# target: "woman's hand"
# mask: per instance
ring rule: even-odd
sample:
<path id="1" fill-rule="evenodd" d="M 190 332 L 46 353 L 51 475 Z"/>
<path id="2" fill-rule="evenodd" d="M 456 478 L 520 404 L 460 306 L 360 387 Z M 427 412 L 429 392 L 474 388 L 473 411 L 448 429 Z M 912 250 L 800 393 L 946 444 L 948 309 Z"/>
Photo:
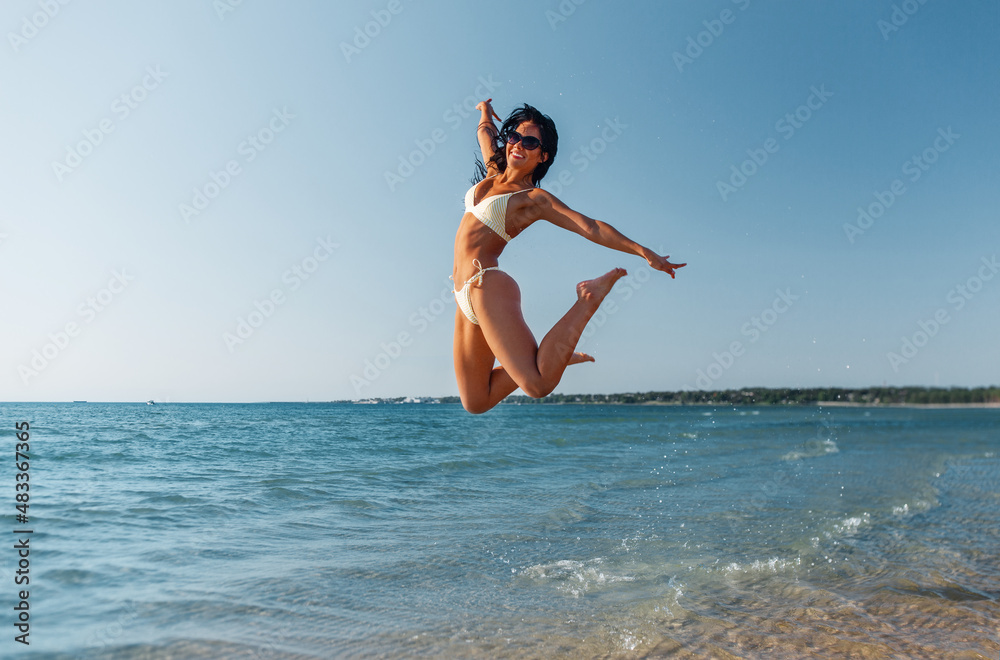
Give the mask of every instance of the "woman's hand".
<path id="1" fill-rule="evenodd" d="M 476 109 L 484 113 L 485 117 L 489 119 L 496 118 L 497 120 L 502 122 L 501 118 L 496 114 L 491 105 L 492 100 L 491 98 L 477 104 Z"/>
<path id="2" fill-rule="evenodd" d="M 675 270 L 682 267 L 686 266 L 686 263 L 678 264 L 673 264 L 668 261 L 669 255 L 660 256 L 651 251 L 647 251 L 645 257 L 650 266 L 655 269 L 669 274 L 671 278 L 675 278 Z"/>

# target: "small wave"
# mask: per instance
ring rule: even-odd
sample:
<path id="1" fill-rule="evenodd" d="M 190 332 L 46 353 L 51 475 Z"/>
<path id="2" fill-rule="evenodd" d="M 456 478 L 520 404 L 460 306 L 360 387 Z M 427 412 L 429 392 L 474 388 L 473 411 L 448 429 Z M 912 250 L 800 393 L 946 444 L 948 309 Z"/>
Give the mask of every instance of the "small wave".
<path id="1" fill-rule="evenodd" d="M 266 491 L 266 496 L 278 499 L 284 499 L 305 500 L 310 499 L 309 495 L 300 491 L 279 486 L 273 486 Z"/>
<path id="2" fill-rule="evenodd" d="M 604 558 L 598 558 L 584 562 L 573 560 L 561 560 L 544 564 L 536 564 L 520 570 L 520 576 L 536 581 L 552 581 L 556 583 L 559 590 L 578 597 L 593 588 L 613 583 L 634 581 L 635 577 L 623 575 L 615 575 L 605 571 L 603 567 Z"/>
<path id="3" fill-rule="evenodd" d="M 719 570 L 727 575 L 738 574 L 765 573 L 775 574 L 801 565 L 801 558 L 797 557 L 794 559 L 785 559 L 778 557 L 773 557 L 766 560 L 755 560 L 750 563 L 745 563 L 732 562 Z"/>
<path id="4" fill-rule="evenodd" d="M 363 499 L 347 499 L 343 500 L 335 500 L 330 503 L 337 504 L 349 509 L 375 509 L 379 508 L 378 505 Z"/>
<path id="5" fill-rule="evenodd" d="M 781 457 L 783 461 L 795 461 L 807 458 L 811 458 L 834 454 L 839 452 L 839 448 L 833 439 L 826 439 L 824 440 L 811 440 L 807 442 L 799 449 L 788 452 Z"/>
<path id="6" fill-rule="evenodd" d="M 835 545 L 840 542 L 845 538 L 854 536 L 860 528 L 871 526 L 871 516 L 868 512 L 864 512 L 859 515 L 850 516 L 838 521 L 829 521 L 821 533 L 822 538 L 828 541 L 833 541 Z M 810 539 L 811 546 L 815 549 L 821 548 L 821 538 L 817 536 Z"/>
<path id="7" fill-rule="evenodd" d="M 870 523 L 870 514 L 866 512 L 859 516 L 853 516 L 846 518 L 834 527 L 838 533 L 845 534 L 855 534 L 862 525 L 866 525 Z"/>
<path id="8" fill-rule="evenodd" d="M 154 494 L 148 494 L 142 501 L 143 504 L 155 504 L 159 503 L 172 504 L 179 504 L 183 505 L 190 504 L 200 504 L 204 502 L 203 498 L 195 497 L 188 497 L 180 494 L 172 493 L 163 494 L 158 493 Z"/>
<path id="9" fill-rule="evenodd" d="M 87 570 L 69 569 L 58 569 L 49 571 L 44 574 L 44 579 L 67 585 L 76 585 L 81 584 L 94 583 L 106 577 L 103 574 Z"/>
<path id="10" fill-rule="evenodd" d="M 898 506 L 893 506 L 892 511 L 894 516 L 905 518 L 918 513 L 922 513 L 927 511 L 934 507 L 934 503 L 924 500 L 919 500 L 919 499 L 911 503 L 904 503 Z"/>

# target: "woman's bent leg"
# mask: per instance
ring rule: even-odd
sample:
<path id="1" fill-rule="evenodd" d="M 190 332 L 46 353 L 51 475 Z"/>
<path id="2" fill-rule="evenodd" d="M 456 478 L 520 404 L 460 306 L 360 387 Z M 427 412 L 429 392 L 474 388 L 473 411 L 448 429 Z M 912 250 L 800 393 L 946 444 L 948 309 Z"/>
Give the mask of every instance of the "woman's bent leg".
<path id="1" fill-rule="evenodd" d="M 566 367 L 569 363 L 585 360 L 590 356 L 575 355 L 574 350 L 586 325 L 617 280 L 626 274 L 626 270 L 618 268 L 600 277 L 577 284 L 578 300 L 537 345 L 521 314 L 519 288 L 510 276 L 501 272 L 491 273 L 484 279 L 483 286 L 473 290 L 473 302 L 486 343 L 504 368 L 507 376 L 498 378 L 497 385 L 507 385 L 507 377 L 529 396 L 537 398 L 547 395 L 557 386 Z"/>
<path id="2" fill-rule="evenodd" d="M 518 387 L 502 367 L 493 367 L 496 360 L 479 327 L 471 323 L 459 308 L 456 312 L 454 343 L 454 359 L 456 378 L 460 395 L 463 405 L 468 412 L 475 414 L 483 413 L 495 406 Z"/>

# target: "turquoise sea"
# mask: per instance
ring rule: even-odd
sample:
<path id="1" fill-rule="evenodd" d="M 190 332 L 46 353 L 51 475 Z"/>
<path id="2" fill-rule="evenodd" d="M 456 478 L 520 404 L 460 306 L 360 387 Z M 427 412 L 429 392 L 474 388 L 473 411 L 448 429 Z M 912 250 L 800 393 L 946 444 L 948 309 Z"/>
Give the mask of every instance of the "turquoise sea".
<path id="1" fill-rule="evenodd" d="M 501 406 L 484 416 L 469 416 L 458 405 L 253 404 L 0 404 L 0 422 L 8 456 L 0 471 L 6 542 L 0 546 L 0 596 L 4 604 L 2 657 L 61 658 L 792 658 L 998 658 L 1000 654 L 1000 409 L 732 408 L 591 405 Z M 30 647 L 16 641 L 17 571 L 14 445 L 15 422 L 30 422 Z"/>

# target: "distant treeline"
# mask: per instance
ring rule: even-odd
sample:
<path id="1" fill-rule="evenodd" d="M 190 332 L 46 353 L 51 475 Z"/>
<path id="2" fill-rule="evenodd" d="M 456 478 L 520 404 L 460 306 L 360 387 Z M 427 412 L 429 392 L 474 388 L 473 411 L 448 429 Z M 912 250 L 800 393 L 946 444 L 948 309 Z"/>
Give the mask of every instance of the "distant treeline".
<path id="1" fill-rule="evenodd" d="M 521 395 L 511 395 L 502 403 L 519 404 L 587 403 L 592 404 L 636 404 L 651 403 L 681 405 L 810 405 L 824 402 L 875 405 L 924 404 L 1000 404 L 1000 387 L 960 388 L 910 387 L 872 387 L 860 389 L 825 388 L 796 389 L 786 388 L 748 388 L 736 390 L 660 392 L 605 394 L 552 394 L 539 400 Z M 458 397 L 441 397 L 441 403 L 459 402 Z"/>

